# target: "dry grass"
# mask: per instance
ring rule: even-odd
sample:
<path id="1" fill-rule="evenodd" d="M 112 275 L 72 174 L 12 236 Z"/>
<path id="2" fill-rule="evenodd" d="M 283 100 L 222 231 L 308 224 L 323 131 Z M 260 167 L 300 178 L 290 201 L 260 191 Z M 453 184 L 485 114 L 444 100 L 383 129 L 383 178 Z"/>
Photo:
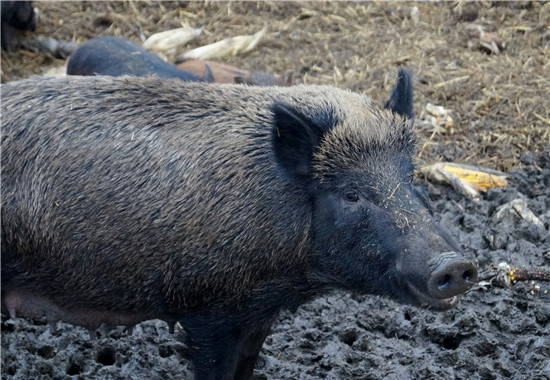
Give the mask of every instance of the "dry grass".
<path id="1" fill-rule="evenodd" d="M 428 123 L 421 123 L 418 132 L 422 154 L 420 163 L 448 160 L 481 165 L 506 171 L 518 165 L 521 152 L 530 150 L 541 154 L 550 141 L 550 3 L 532 2 L 493 3 L 486 2 L 424 3 L 270 2 L 88 2 L 36 2 L 35 7 L 39 10 L 37 33 L 59 39 L 81 42 L 98 35 L 117 35 L 140 43 L 151 34 L 186 24 L 205 27 L 203 34 L 187 48 L 198 47 L 231 36 L 255 33 L 266 25 L 269 31 L 255 50 L 244 55 L 228 58 L 225 62 L 247 69 L 279 73 L 292 70 L 296 83 L 329 84 L 368 94 L 382 102 L 388 94 L 395 79 L 397 65 L 406 65 L 416 76 L 415 110 L 418 119 L 423 120 L 426 103 L 438 104 L 452 110 L 456 122 L 452 133 L 436 133 Z M 39 73 L 64 62 L 39 54 L 20 51 L 2 55 L 3 80 L 11 80 Z M 468 48 L 469 38 L 466 29 L 470 23 L 481 25 L 486 31 L 498 34 L 507 45 L 501 54 L 489 54 L 478 47 Z"/>

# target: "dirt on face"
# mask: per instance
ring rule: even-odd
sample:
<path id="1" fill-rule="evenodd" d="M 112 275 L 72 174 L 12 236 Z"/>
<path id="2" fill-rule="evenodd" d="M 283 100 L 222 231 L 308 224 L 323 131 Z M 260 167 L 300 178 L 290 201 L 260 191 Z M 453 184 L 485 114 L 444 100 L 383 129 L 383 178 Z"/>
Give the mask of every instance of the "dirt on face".
<path id="1" fill-rule="evenodd" d="M 24 39 L 40 35 L 80 43 L 99 35 L 123 36 L 139 43 L 152 34 L 186 24 L 205 27 L 201 36 L 184 47 L 182 51 L 237 35 L 252 34 L 267 26 L 268 30 L 256 50 L 220 61 L 245 69 L 280 74 L 292 71 L 294 83 L 328 84 L 367 94 L 383 104 L 390 91 L 399 65 L 408 66 L 415 78 L 415 114 L 419 141 L 418 164 L 449 161 L 480 165 L 510 173 L 508 188 L 490 190 L 475 202 L 447 187 L 423 182 L 428 188 L 435 217 L 457 237 L 467 255 L 476 261 L 482 271 L 502 262 L 521 269 L 509 288 L 496 281 L 483 281 L 462 297 L 458 306 L 448 312 L 436 312 L 396 303 L 384 298 L 335 292 L 300 307 L 295 313 L 283 313 L 264 344 L 254 375 L 258 379 L 550 379 L 550 8 L 547 2 L 374 3 L 208 2 L 35 2 L 37 30 L 19 35 Z M 85 329 L 62 323 L 53 326 L 22 318 L 11 320 L 2 315 L 2 379 L 192 379 L 187 348 L 180 342 L 183 330 L 170 335 L 166 323 L 154 320 L 137 325 L 132 333 L 121 327 L 93 331 L 94 340 Z M 65 63 L 48 55 L 17 49 L 1 56 L 2 82 L 43 74 Z M 425 109 L 428 102 L 451 110 L 452 123 L 435 127 Z M 511 205 L 523 202 L 537 219 L 526 221 Z"/>

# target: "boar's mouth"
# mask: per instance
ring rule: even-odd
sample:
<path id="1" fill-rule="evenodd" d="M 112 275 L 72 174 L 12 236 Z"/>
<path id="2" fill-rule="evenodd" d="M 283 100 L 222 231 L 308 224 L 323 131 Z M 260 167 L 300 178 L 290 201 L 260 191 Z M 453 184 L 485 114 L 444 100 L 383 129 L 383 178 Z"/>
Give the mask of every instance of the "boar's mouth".
<path id="1" fill-rule="evenodd" d="M 440 311 L 448 310 L 457 304 L 458 300 L 458 296 L 453 296 L 449 298 L 440 299 L 423 292 L 411 283 L 411 282 L 404 280 L 404 286 L 407 290 L 410 298 L 412 298 L 414 304 L 424 307 Z"/>

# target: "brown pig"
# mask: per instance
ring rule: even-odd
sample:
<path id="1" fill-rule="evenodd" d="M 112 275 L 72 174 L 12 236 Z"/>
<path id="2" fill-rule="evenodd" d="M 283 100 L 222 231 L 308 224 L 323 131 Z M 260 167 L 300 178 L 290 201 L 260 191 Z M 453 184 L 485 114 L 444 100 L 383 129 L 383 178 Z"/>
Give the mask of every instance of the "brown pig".
<path id="1" fill-rule="evenodd" d="M 205 78 L 206 81 L 221 83 L 238 83 L 261 86 L 291 86 L 291 81 L 289 76 L 277 76 L 263 72 L 251 72 L 228 65 L 212 61 L 207 61 L 190 59 L 178 64 L 178 68 L 191 72 L 200 77 Z"/>

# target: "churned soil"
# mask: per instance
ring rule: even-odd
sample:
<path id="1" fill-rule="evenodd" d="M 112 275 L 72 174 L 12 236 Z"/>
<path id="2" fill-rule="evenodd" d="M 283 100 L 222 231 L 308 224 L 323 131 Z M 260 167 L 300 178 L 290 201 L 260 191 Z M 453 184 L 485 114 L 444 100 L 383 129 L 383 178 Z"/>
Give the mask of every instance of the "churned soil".
<path id="1" fill-rule="evenodd" d="M 509 174 L 509 187 L 489 190 L 476 202 L 447 187 L 420 180 L 428 188 L 434 215 L 457 238 L 468 256 L 477 262 L 484 275 L 501 262 L 522 270 L 508 287 L 501 280 L 483 281 L 462 297 L 457 307 L 443 313 L 400 304 L 385 298 L 336 292 L 303 305 L 294 313 L 283 313 L 265 342 L 255 372 L 255 379 L 550 379 L 550 41 L 550 2 L 379 3 L 165 2 L 62 2 L 34 3 L 38 12 L 36 34 L 79 43 L 98 35 L 120 35 L 139 43 L 151 34 L 186 24 L 205 27 L 201 36 L 182 50 L 189 49 L 236 35 L 251 34 L 266 26 L 269 30 L 254 51 L 222 60 L 245 69 L 279 73 L 292 72 L 294 83 L 330 84 L 370 95 L 382 104 L 395 80 L 396 66 L 408 66 L 415 78 L 415 108 L 419 146 L 417 165 L 445 161 L 462 162 L 502 170 Z M 3 315 L 1 325 L 1 379 L 192 379 L 187 347 L 182 343 L 183 329 L 170 334 L 164 321 L 149 321 L 137 325 L 131 333 L 122 327 L 94 331 L 93 340 L 87 330 L 61 322 L 53 326 L 22 318 L 11 320 Z M 46 54 L 18 50 L 1 56 L 2 82 L 43 74 L 65 63 Z M 473 26 L 500 37 L 505 46 L 495 53 L 471 36 Z M 425 106 L 429 103 L 449 109 L 453 122 L 443 127 L 431 123 Z M 511 206 L 524 203 L 536 218 L 525 219 Z M 33 32 L 22 36 L 33 39 Z"/>

